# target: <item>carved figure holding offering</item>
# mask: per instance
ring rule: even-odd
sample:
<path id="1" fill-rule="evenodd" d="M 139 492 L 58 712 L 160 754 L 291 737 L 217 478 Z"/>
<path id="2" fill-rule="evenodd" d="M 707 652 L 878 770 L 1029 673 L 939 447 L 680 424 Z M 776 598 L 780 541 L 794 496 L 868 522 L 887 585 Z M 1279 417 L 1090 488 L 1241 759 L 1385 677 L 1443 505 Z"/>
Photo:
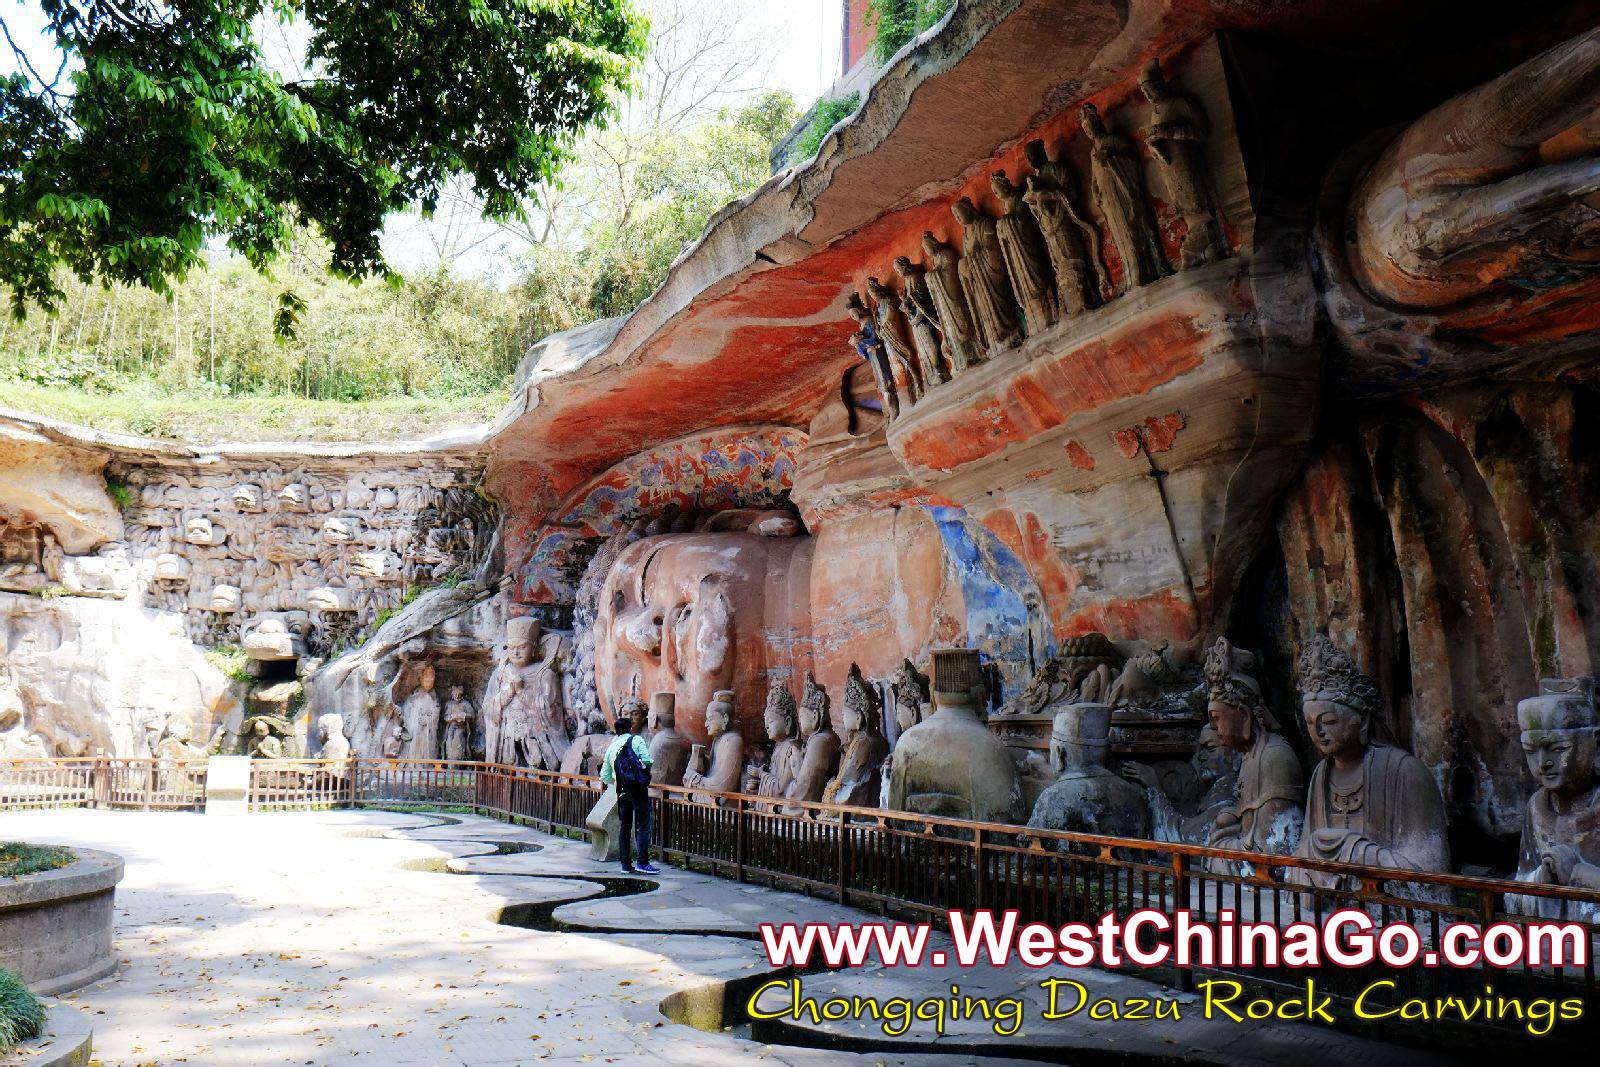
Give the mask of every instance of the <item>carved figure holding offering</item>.
<path id="1" fill-rule="evenodd" d="M 990 175 L 991 187 L 1002 208 L 1002 213 L 996 224 L 996 232 L 1014 292 L 1022 306 L 1027 335 L 1037 334 L 1052 325 L 1060 316 L 1055 282 L 1048 261 L 1048 254 L 1038 223 L 1024 202 L 1024 189 L 1012 183 L 1004 171 L 997 171 Z"/>
<path id="2" fill-rule="evenodd" d="M 652 779 L 659 784 L 677 786 L 682 784 L 689 761 L 692 745 L 688 738 L 676 730 L 675 722 L 675 695 L 669 692 L 659 692 L 652 695 L 648 713 L 651 735 L 649 747 L 652 758 Z"/>
<path id="3" fill-rule="evenodd" d="M 705 710 L 704 720 L 707 733 L 711 739 L 710 751 L 703 745 L 693 745 L 682 784 L 689 788 L 707 790 L 712 793 L 734 792 L 740 787 L 743 770 L 745 746 L 742 736 L 732 727 L 735 695 L 730 689 L 717 692 Z M 717 797 L 696 793 L 693 800 L 700 803 L 716 803 Z"/>
<path id="4" fill-rule="evenodd" d="M 882 703 L 874 689 L 866 683 L 857 664 L 852 664 L 844 695 L 843 727 L 847 736 L 837 773 L 824 789 L 823 799 L 830 803 L 865 807 L 877 804 L 880 796 L 880 775 L 882 766 L 890 751 L 889 743 L 882 733 Z"/>
<path id="5" fill-rule="evenodd" d="M 1143 169 L 1133 142 L 1125 136 L 1109 130 L 1094 104 L 1084 104 L 1081 114 L 1082 127 L 1091 140 L 1091 182 L 1093 199 L 1098 213 L 1108 228 L 1122 264 L 1123 278 L 1121 291 L 1126 292 L 1170 274 L 1144 188 Z"/>
<path id="6" fill-rule="evenodd" d="M 902 734 L 894 751 L 886 807 L 922 814 L 972 819 L 979 821 L 1015 823 L 1022 817 L 1022 791 L 1011 754 L 979 717 L 986 704 L 986 687 L 980 653 L 974 649 L 944 649 L 933 652 L 933 715 Z"/>
<path id="7" fill-rule="evenodd" d="M 960 275 L 959 257 L 955 248 L 938 240 L 933 233 L 924 231 L 922 243 L 929 264 L 925 277 L 941 331 L 942 348 L 953 375 L 965 370 L 969 364 L 982 359 L 976 327 Z"/>
<path id="8" fill-rule="evenodd" d="M 813 674 L 808 671 L 798 713 L 800 735 L 804 748 L 801 765 L 785 794 L 788 799 L 796 801 L 821 801 L 825 787 L 838 768 L 841 743 L 832 726 L 829 714 L 830 700 L 824 688 L 818 684 Z"/>
<path id="9" fill-rule="evenodd" d="M 1035 140 L 1028 143 L 1024 151 L 1035 172 L 1027 178 L 1024 198 L 1040 227 L 1055 275 L 1057 292 L 1063 314 L 1075 315 L 1100 304 L 1106 281 L 1099 259 L 1100 233 L 1078 210 L 1075 178 L 1067 165 L 1049 158 L 1043 140 Z"/>
<path id="10" fill-rule="evenodd" d="M 850 340 L 857 353 L 870 366 L 881 395 L 885 417 L 891 420 L 899 416 L 899 404 L 894 375 L 887 352 L 878 334 L 871 310 L 867 307 L 859 293 L 852 292 L 847 301 L 847 311 L 859 326 Z"/>
<path id="11" fill-rule="evenodd" d="M 1140 88 L 1152 107 L 1146 139 L 1161 168 L 1168 200 L 1187 228 L 1181 244 L 1182 267 L 1186 269 L 1226 256 L 1227 250 L 1214 209 L 1212 189 L 1207 170 L 1205 145 L 1212 135 L 1205 111 L 1194 97 L 1174 90 L 1165 80 L 1158 60 L 1152 60 L 1140 78 Z"/>
<path id="12" fill-rule="evenodd" d="M 804 754 L 800 743 L 795 736 L 798 729 L 796 703 L 786 684 L 780 679 L 774 679 L 770 686 L 764 712 L 764 719 L 767 736 L 774 743 L 766 769 L 758 769 L 754 777 L 754 788 L 748 791 L 771 797 L 784 797 L 800 771 Z"/>
<path id="13" fill-rule="evenodd" d="M 1107 769 L 1111 708 L 1108 704 L 1072 703 L 1053 718 L 1051 737 L 1051 761 L 1059 777 L 1039 795 L 1028 823 L 1029 827 L 1116 836 L 1146 838 L 1150 836 L 1151 818 L 1144 790 Z"/>
<path id="14" fill-rule="evenodd" d="M 473 740 L 477 715 L 475 708 L 465 697 L 463 687 L 457 684 L 451 687 L 449 700 L 444 707 L 444 758 L 453 762 L 473 759 Z"/>
<path id="15" fill-rule="evenodd" d="M 1164 775 L 1148 763 L 1129 762 L 1122 769 L 1123 776 L 1143 786 L 1152 816 L 1152 836 L 1157 840 L 1203 845 L 1209 842 L 1219 813 L 1234 806 L 1237 800 L 1239 759 L 1236 754 L 1222 745 L 1215 728 L 1208 724 L 1200 731 L 1194 756 L 1188 764 L 1180 766 L 1185 773 Z"/>
<path id="16" fill-rule="evenodd" d="M 995 220 L 981 212 L 969 198 L 963 197 L 952 206 L 952 214 L 963 227 L 962 254 L 959 265 L 959 275 L 976 323 L 980 348 L 987 357 L 1016 345 L 1022 338 L 1017 301 L 1012 289 L 998 235 Z"/>
<path id="17" fill-rule="evenodd" d="M 1545 680 L 1540 695 L 1520 701 L 1517 709 L 1522 744 L 1530 771 L 1540 786 L 1529 799 L 1524 819 L 1516 881 L 1600 890 L 1600 781 L 1596 777 L 1597 717 L 1592 681 Z M 1542 898 L 1519 896 L 1514 902 L 1521 913 L 1591 921 L 1595 908 Z"/>
<path id="18" fill-rule="evenodd" d="M 1209 843 L 1214 847 L 1286 855 L 1297 850 L 1304 823 L 1304 774 L 1296 753 L 1280 731 L 1277 721 L 1264 702 L 1259 682 L 1252 676 L 1258 657 L 1219 638 L 1206 655 L 1205 668 L 1210 722 L 1224 747 L 1241 755 L 1237 803 L 1218 813 Z"/>
<path id="19" fill-rule="evenodd" d="M 914 346 L 908 337 L 899 318 L 901 303 L 900 297 L 893 288 L 882 283 L 875 277 L 868 277 L 867 290 L 873 302 L 878 337 L 890 359 L 891 367 L 896 370 L 896 390 L 913 404 L 923 396 L 924 386 Z"/>
<path id="20" fill-rule="evenodd" d="M 1400 870 L 1445 871 L 1449 866 L 1445 812 L 1440 790 L 1426 767 L 1411 754 L 1374 739 L 1382 701 L 1376 685 L 1359 670 L 1350 656 L 1319 633 L 1301 653 L 1298 663 L 1303 714 L 1308 734 L 1323 758 L 1312 774 L 1306 806 L 1306 821 L 1298 855 L 1312 858 Z M 1294 870 L 1292 879 L 1334 889 L 1340 879 L 1331 874 Z"/>
<path id="21" fill-rule="evenodd" d="M 900 256 L 894 260 L 893 267 L 902 280 L 904 293 L 900 306 L 910 325 L 925 388 L 948 382 L 951 377 L 945 365 L 942 349 L 941 326 L 923 268 L 911 262 L 908 257 Z"/>

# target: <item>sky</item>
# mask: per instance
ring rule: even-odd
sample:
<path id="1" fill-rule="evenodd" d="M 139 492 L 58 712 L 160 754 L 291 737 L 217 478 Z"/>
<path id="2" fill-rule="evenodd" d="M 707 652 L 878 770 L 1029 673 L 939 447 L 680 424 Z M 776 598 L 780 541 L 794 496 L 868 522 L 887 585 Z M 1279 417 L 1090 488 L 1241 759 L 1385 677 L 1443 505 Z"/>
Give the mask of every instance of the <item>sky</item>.
<path id="1" fill-rule="evenodd" d="M 717 105 L 728 106 L 769 89 L 787 89 L 803 111 L 833 82 L 839 63 L 839 33 L 842 0 L 688 0 L 699 7 L 730 12 L 741 44 L 756 59 L 747 72 L 724 88 Z M 429 269 L 436 264 L 441 227 L 468 228 L 483 241 L 455 262 L 454 270 L 492 280 L 509 280 L 512 260 L 520 250 L 516 241 L 459 212 L 456 217 L 425 220 L 412 214 L 392 217 L 384 235 L 384 250 L 392 265 L 404 270 Z M 47 78 L 54 74 L 61 61 L 44 29 L 44 20 L 36 0 L 0 0 L 0 19 L 37 70 Z M 295 37 L 272 24 L 262 36 L 268 59 L 284 70 L 294 68 Z M 686 0 L 635 0 L 648 15 L 659 16 Z M 16 73 L 20 63 L 0 40 L 0 76 Z"/>

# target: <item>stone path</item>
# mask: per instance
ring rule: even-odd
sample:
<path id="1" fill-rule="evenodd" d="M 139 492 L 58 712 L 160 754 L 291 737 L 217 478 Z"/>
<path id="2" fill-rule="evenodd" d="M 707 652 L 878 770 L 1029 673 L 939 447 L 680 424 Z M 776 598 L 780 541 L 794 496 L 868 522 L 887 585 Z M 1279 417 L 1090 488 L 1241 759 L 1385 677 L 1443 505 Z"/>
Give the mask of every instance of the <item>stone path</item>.
<path id="1" fill-rule="evenodd" d="M 735 1001 L 771 971 L 753 934 L 760 921 L 860 922 L 861 913 L 817 900 L 670 869 L 657 879 L 625 879 L 578 843 L 486 819 L 364 812 L 264 815 L 233 819 L 176 814 L 81 811 L 0 815 L 0 836 L 105 848 L 127 858 L 127 875 L 117 896 L 120 973 L 68 997 L 94 1019 L 96 1060 L 109 1064 L 380 1064 L 384 1066 L 530 1063 L 795 1064 L 973 1064 L 973 1050 L 1069 1063 L 1185 1058 L 1239 1064 L 1424 1062 L 1390 1048 L 1302 1024 L 1030 1023 L 1016 1039 L 1001 1039 L 963 1023 L 924 1052 L 887 1047 L 865 1054 L 750 1042 L 734 1031 L 709 1032 L 667 1020 L 663 1001 L 701 1018 L 716 1014 L 724 982 Z M 1018 967 L 959 973 L 950 968 L 866 970 L 805 978 L 804 991 L 822 997 L 836 989 L 879 996 L 940 996 L 956 981 L 967 991 L 1001 996 L 1034 989 L 1047 972 Z M 1132 977 L 1057 968 L 1047 973 L 1077 978 L 1107 996 L 1159 995 L 1159 988 Z M 875 1036 L 865 1024 L 815 1027 L 862 1042 Z M 529 851 L 499 853 L 496 842 Z"/>

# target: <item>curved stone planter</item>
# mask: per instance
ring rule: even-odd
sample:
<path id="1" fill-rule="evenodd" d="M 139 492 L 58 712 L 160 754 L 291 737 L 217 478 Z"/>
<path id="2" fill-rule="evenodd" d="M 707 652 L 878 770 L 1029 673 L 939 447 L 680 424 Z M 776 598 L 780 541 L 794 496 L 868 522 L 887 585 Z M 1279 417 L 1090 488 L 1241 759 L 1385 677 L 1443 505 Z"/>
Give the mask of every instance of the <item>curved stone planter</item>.
<path id="1" fill-rule="evenodd" d="M 121 856 L 90 849 L 73 848 L 78 860 L 67 867 L 13 879 L 0 879 L 0 967 L 18 973 L 37 995 L 53 995 L 75 989 L 111 973 L 117 965 L 113 950 L 114 892 L 125 871 Z"/>
<path id="2" fill-rule="evenodd" d="M 0 1067 L 90 1067 L 92 1050 L 92 1032 L 88 1016 L 72 1006 L 59 1003 L 47 1004 L 49 1014 L 43 1034 L 38 1039 L 21 1044 L 9 1055 L 0 1056 Z"/>

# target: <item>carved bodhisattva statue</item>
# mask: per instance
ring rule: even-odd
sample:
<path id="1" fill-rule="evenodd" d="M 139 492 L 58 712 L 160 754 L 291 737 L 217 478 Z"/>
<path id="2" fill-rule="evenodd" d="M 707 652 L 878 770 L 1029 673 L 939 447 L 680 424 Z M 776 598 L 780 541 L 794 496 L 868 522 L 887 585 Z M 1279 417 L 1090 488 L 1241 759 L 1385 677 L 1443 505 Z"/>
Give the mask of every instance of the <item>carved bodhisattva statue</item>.
<path id="1" fill-rule="evenodd" d="M 891 367 L 895 370 L 896 390 L 906 403 L 913 404 L 923 396 L 924 386 L 914 345 L 906 333 L 900 318 L 900 297 L 893 288 L 882 283 L 875 277 L 868 277 L 867 288 L 874 305 L 874 319 L 879 339 L 888 355 Z"/>
<path id="2" fill-rule="evenodd" d="M 1224 747 L 1241 754 L 1237 804 L 1219 812 L 1209 843 L 1215 847 L 1287 855 L 1297 850 L 1304 823 L 1304 775 L 1298 758 L 1263 699 L 1259 683 L 1252 675 L 1258 661 L 1253 653 L 1233 647 L 1225 638 L 1219 638 L 1209 651 L 1205 663 L 1210 721 Z"/>
<path id="3" fill-rule="evenodd" d="M 797 711 L 794 699 L 783 680 L 774 679 L 769 690 L 764 712 L 764 719 L 767 736 L 773 743 L 771 755 L 766 768 L 754 773 L 754 788 L 746 791 L 769 797 L 784 797 L 800 771 L 803 760 L 803 750 L 797 738 Z"/>
<path id="4" fill-rule="evenodd" d="M 1057 779 L 1039 795 L 1028 823 L 1029 827 L 1124 837 L 1149 838 L 1152 820 L 1144 790 L 1106 768 L 1112 708 L 1106 704 L 1077 703 L 1067 706 L 1053 718 L 1051 737 L 1051 761 L 1058 773 Z"/>
<path id="5" fill-rule="evenodd" d="M 1446 871 L 1449 865 L 1444 803 L 1433 777 L 1418 759 L 1396 747 L 1375 741 L 1374 735 L 1381 711 L 1381 697 L 1376 684 L 1360 672 L 1351 657 L 1319 633 L 1302 652 L 1298 662 L 1303 714 L 1309 736 L 1323 759 L 1313 772 L 1307 798 L 1305 827 L 1298 854 L 1310 858 L 1401 870 Z M 1290 877 L 1326 888 L 1336 888 L 1340 880 L 1336 875 L 1295 870 Z"/>
<path id="6" fill-rule="evenodd" d="M 1541 694 L 1518 703 L 1521 742 L 1529 768 L 1539 786 L 1527 803 L 1516 881 L 1600 890 L 1600 781 L 1596 777 L 1597 718 L 1593 682 L 1549 679 L 1541 684 Z M 1594 921 L 1593 905 L 1571 904 L 1544 898 L 1521 896 L 1507 902 L 1526 915 Z"/>
<path id="7" fill-rule="evenodd" d="M 847 738 L 840 760 L 838 772 L 824 789 L 823 799 L 830 803 L 866 807 L 877 805 L 880 795 L 880 773 L 890 747 L 881 729 L 882 705 L 878 695 L 862 676 L 858 665 L 853 663 L 844 694 L 843 725 Z"/>
<path id="8" fill-rule="evenodd" d="M 404 755 L 410 759 L 436 759 L 438 755 L 438 742 L 441 707 L 435 690 L 436 674 L 434 666 L 430 662 L 422 667 L 417 689 L 405 699 L 400 711 L 405 733 L 408 739 Z"/>
<path id="9" fill-rule="evenodd" d="M 824 688 L 817 683 L 814 676 L 808 671 L 798 713 L 800 735 L 803 745 L 803 754 L 800 766 L 785 795 L 789 800 L 814 802 L 822 800 L 825 786 L 838 769 L 841 745 L 838 735 L 833 730 L 830 715 L 830 699 Z"/>
<path id="10" fill-rule="evenodd" d="M 477 713 L 473 706 L 465 697 L 463 686 L 451 686 L 449 702 L 444 707 L 444 759 L 458 761 L 473 759 L 472 745 Z"/>
<path id="11" fill-rule="evenodd" d="M 1060 317 L 1055 283 L 1048 261 L 1049 257 L 1037 222 L 1024 202 L 1024 189 L 1012 183 L 1004 171 L 995 171 L 990 179 L 992 189 L 1001 206 L 1002 214 L 996 222 L 996 232 L 1013 289 L 1023 309 L 1026 333 L 1032 336 L 1049 327 Z"/>
<path id="12" fill-rule="evenodd" d="M 1075 315 L 1101 304 L 1105 281 L 1099 259 L 1100 233 L 1079 211 L 1077 181 L 1070 167 L 1049 156 L 1044 140 L 1034 140 L 1025 145 L 1025 154 L 1035 172 L 1027 177 L 1024 199 L 1039 224 L 1055 275 L 1057 292 L 1063 315 Z"/>
<path id="13" fill-rule="evenodd" d="M 892 420 L 899 415 L 899 403 L 894 374 L 887 352 L 879 336 L 872 313 L 859 294 L 852 292 L 847 301 L 847 311 L 859 327 L 849 340 L 857 353 L 870 367 L 879 390 L 885 417 Z"/>
<path id="14" fill-rule="evenodd" d="M 964 228 L 959 273 L 978 331 L 979 347 L 987 357 L 1017 345 L 1022 336 L 1017 302 L 1010 283 L 994 220 L 980 211 L 970 199 L 963 197 L 952 206 L 952 213 Z"/>
<path id="15" fill-rule="evenodd" d="M 554 634 L 542 642 L 539 621 L 521 616 L 507 622 L 506 661 L 497 668 L 489 682 L 483 704 L 487 758 L 493 762 L 556 770 L 571 739 L 567 731 L 559 665 L 560 655 L 559 638 Z M 536 660 L 536 650 L 543 656 Z"/>
<path id="16" fill-rule="evenodd" d="M 926 388 L 949 381 L 951 376 L 946 368 L 942 348 L 940 321 L 923 268 L 915 264 L 906 256 L 894 259 L 893 267 L 902 280 L 904 294 L 901 301 L 901 308 L 910 326 L 923 382 Z"/>
<path id="17" fill-rule="evenodd" d="M 1182 266 L 1186 269 L 1226 256 L 1227 250 L 1214 209 L 1211 183 L 1208 175 L 1205 145 L 1212 135 L 1205 111 L 1193 97 L 1173 89 L 1165 80 L 1158 61 L 1152 60 L 1140 78 L 1140 87 L 1151 106 L 1150 123 L 1146 139 L 1162 170 L 1168 201 L 1185 224 L 1186 232 L 1181 245 Z"/>
<path id="18" fill-rule="evenodd" d="M 659 692 L 652 695 L 649 710 L 651 732 L 649 747 L 652 759 L 652 780 L 658 784 L 676 786 L 683 784 L 693 745 L 688 738 L 675 729 L 675 695 L 670 692 Z"/>
<path id="19" fill-rule="evenodd" d="M 1098 213 L 1105 222 L 1122 264 L 1122 292 L 1150 283 L 1172 272 L 1166 262 L 1150 207 L 1145 195 L 1142 166 L 1133 142 L 1125 136 L 1109 130 L 1094 104 L 1085 104 L 1082 109 L 1082 127 L 1092 142 L 1091 159 L 1092 196 Z"/>
<path id="20" fill-rule="evenodd" d="M 745 752 L 744 738 L 732 727 L 735 695 L 732 690 L 717 691 L 705 710 L 704 721 L 707 733 L 711 739 L 710 752 L 701 744 L 694 744 L 683 780 L 684 787 L 709 791 L 694 795 L 694 800 L 701 803 L 716 803 L 717 798 L 708 793 L 736 792 L 740 788 Z"/>
<path id="21" fill-rule="evenodd" d="M 925 276 L 942 332 L 942 346 L 953 376 L 982 359 L 976 327 L 960 275 L 959 255 L 954 247 L 938 240 L 932 232 L 924 231 L 922 245 L 927 258 L 928 268 Z"/>
<path id="22" fill-rule="evenodd" d="M 946 649 L 933 652 L 933 715 L 902 734 L 895 748 L 887 801 L 888 808 L 922 814 L 1013 824 L 1022 818 L 1022 791 L 1011 754 L 979 718 L 987 699 L 980 653 L 973 649 Z"/>

